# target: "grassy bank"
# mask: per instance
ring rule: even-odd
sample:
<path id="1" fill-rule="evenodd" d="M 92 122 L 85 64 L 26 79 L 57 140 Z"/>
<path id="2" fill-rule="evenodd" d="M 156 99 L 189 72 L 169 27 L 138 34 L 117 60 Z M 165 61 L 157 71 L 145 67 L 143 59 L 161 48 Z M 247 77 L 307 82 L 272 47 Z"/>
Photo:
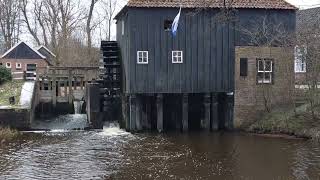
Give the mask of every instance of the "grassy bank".
<path id="1" fill-rule="evenodd" d="M 6 142 L 11 141 L 19 137 L 20 133 L 18 130 L 16 130 L 8 128 L 0 128 L 0 142 L 2 143 Z"/>
<path id="2" fill-rule="evenodd" d="M 246 129 L 248 132 L 272 134 L 282 134 L 291 135 L 299 137 L 311 138 L 320 141 L 320 118 L 314 118 L 309 110 L 307 105 L 303 105 L 298 108 L 297 107 L 295 112 L 294 109 L 288 109 L 280 108 L 270 113 L 266 113 L 262 118 L 251 125 Z"/>
<path id="3" fill-rule="evenodd" d="M 12 82 L 7 82 L 1 85 L 0 86 L 0 106 L 10 106 L 9 100 L 9 96 L 10 97 L 14 96 L 15 98 L 16 104 L 14 105 L 19 105 L 21 92 L 22 88 L 22 87 L 24 83 L 23 81 L 10 81 Z"/>

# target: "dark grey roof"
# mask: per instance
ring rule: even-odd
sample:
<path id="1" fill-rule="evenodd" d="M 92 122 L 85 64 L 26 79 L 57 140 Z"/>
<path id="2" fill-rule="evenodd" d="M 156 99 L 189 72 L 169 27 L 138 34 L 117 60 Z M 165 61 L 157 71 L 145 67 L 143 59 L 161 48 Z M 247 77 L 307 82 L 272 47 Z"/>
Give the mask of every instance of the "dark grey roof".
<path id="1" fill-rule="evenodd" d="M 35 50 L 29 46 L 26 43 L 22 42 L 21 42 L 12 47 L 12 48 L 2 55 L 2 58 L 7 59 L 46 59 L 46 57 L 44 56 L 36 50 Z"/>
<path id="2" fill-rule="evenodd" d="M 298 31 L 306 28 L 319 28 L 320 30 L 320 7 L 316 8 L 301 10 L 297 11 L 297 29 Z"/>
<path id="3" fill-rule="evenodd" d="M 54 59 L 56 56 L 48 49 L 43 46 L 42 46 L 38 48 L 38 52 L 39 52 L 46 57 L 47 60 L 52 64 Z"/>

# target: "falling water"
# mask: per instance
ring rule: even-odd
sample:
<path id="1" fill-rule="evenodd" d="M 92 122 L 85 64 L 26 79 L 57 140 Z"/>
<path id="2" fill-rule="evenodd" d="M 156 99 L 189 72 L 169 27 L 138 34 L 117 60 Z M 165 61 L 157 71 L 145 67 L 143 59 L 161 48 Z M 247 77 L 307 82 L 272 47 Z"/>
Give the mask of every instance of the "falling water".
<path id="1" fill-rule="evenodd" d="M 74 101 L 74 110 L 75 114 L 81 114 L 82 113 L 81 110 L 82 112 L 82 107 L 84 103 L 84 101 Z"/>

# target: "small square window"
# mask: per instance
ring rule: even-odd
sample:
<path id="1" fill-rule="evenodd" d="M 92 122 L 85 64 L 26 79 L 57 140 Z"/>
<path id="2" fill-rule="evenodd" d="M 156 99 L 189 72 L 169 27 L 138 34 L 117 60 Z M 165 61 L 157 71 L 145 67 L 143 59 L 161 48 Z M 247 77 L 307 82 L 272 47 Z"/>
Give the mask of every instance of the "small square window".
<path id="1" fill-rule="evenodd" d="M 183 51 L 172 51 L 172 63 L 175 63 L 173 64 L 178 63 L 183 63 Z"/>
<path id="2" fill-rule="evenodd" d="M 9 62 L 6 63 L 6 68 L 11 68 L 11 63 Z"/>
<path id="3" fill-rule="evenodd" d="M 21 69 L 22 68 L 21 63 L 16 63 L 16 69 Z"/>
<path id="4" fill-rule="evenodd" d="M 257 82 L 260 84 L 269 84 L 273 83 L 273 60 L 271 59 L 257 59 Z"/>
<path id="5" fill-rule="evenodd" d="M 148 64 L 148 51 L 137 51 L 137 63 L 140 64 Z"/>
<path id="6" fill-rule="evenodd" d="M 165 20 L 164 23 L 164 30 L 167 31 L 171 31 L 172 26 L 173 22 L 172 20 Z"/>

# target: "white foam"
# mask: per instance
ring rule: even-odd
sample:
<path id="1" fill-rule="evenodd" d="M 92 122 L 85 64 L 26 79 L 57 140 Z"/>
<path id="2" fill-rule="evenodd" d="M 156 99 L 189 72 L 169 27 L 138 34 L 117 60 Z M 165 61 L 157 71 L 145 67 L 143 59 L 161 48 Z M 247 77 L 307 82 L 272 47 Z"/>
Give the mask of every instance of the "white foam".
<path id="1" fill-rule="evenodd" d="M 108 123 L 104 126 L 103 130 L 100 134 L 100 135 L 107 136 L 127 136 L 132 134 L 130 133 L 125 131 L 121 129 L 120 130 L 119 124 L 115 123 Z"/>

